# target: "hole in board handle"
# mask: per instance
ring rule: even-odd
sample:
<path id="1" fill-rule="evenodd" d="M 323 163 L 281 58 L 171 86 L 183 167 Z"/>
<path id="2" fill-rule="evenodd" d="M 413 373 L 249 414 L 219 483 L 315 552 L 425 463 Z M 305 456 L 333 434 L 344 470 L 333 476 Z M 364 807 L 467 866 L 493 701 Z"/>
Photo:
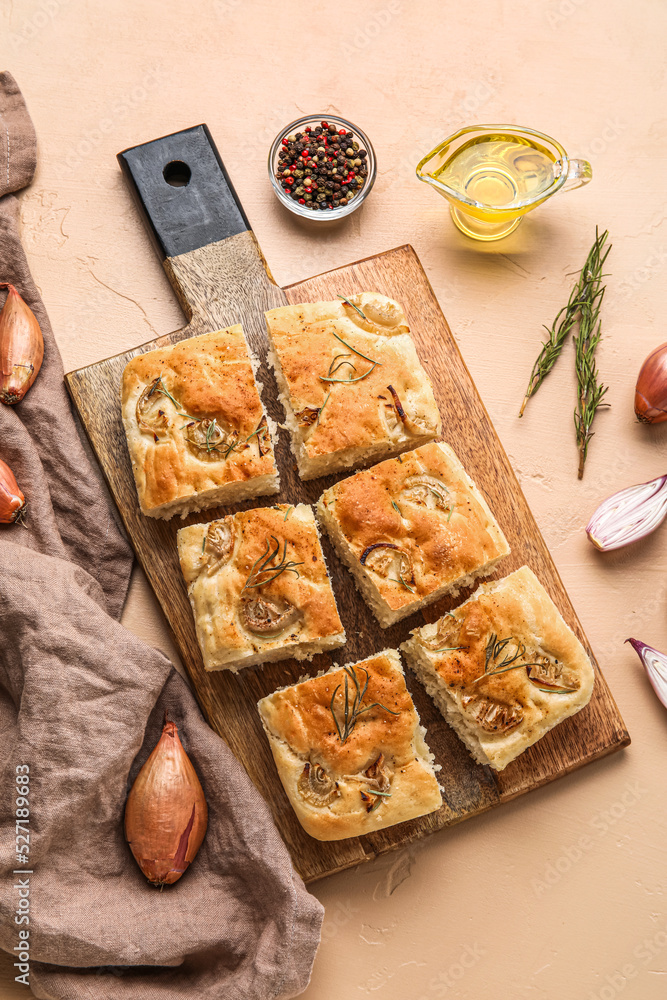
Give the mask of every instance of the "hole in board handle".
<path id="1" fill-rule="evenodd" d="M 173 187 L 183 187 L 187 186 L 191 178 L 191 168 L 184 162 L 179 160 L 175 160 L 170 162 L 164 167 L 163 176 L 166 182 Z"/>

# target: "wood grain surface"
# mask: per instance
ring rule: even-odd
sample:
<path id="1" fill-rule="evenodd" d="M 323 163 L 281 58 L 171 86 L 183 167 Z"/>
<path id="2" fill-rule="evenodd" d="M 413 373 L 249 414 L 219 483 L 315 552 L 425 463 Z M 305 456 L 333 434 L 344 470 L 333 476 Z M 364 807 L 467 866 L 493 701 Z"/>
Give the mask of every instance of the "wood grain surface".
<path id="1" fill-rule="evenodd" d="M 239 321 L 260 364 L 264 404 L 275 419 L 282 420 L 275 384 L 264 362 L 267 344 L 263 311 L 282 304 L 333 298 L 371 289 L 395 298 L 403 305 L 421 358 L 431 377 L 443 420 L 443 433 L 487 498 L 513 550 L 494 574 L 500 577 L 526 563 L 537 573 L 569 625 L 593 655 L 548 551 L 415 252 L 406 245 L 281 289 L 272 281 L 252 233 L 248 232 L 166 261 L 164 266 L 190 321 L 185 328 L 117 356 L 68 374 L 67 384 L 140 561 L 164 611 L 207 720 L 232 748 L 269 804 L 298 871 L 307 882 L 360 863 L 523 794 L 630 743 L 626 728 L 597 664 L 594 696 L 585 710 L 557 727 L 499 774 L 474 762 L 409 671 L 408 684 L 428 734 L 428 743 L 441 766 L 444 805 L 437 813 L 360 838 L 323 844 L 308 837 L 297 822 L 278 779 L 256 709 L 257 699 L 303 675 L 305 664 L 290 660 L 246 670 L 237 675 L 226 672 L 205 673 L 196 641 L 193 620 L 176 553 L 176 532 L 183 524 L 215 519 L 231 511 L 220 507 L 183 520 L 155 521 L 140 514 L 120 413 L 119 390 L 121 373 L 131 356 Z M 382 631 L 324 538 L 323 542 L 348 642 L 336 655 L 337 662 L 354 661 L 388 646 L 397 646 L 423 618 L 418 615 Z M 277 453 L 282 483 L 281 496 L 244 503 L 234 510 L 280 502 L 315 502 L 334 477 L 303 483 L 298 478 L 285 431 L 281 431 Z M 466 591 L 455 601 L 442 601 L 426 610 L 430 621 L 469 595 Z M 329 665 L 331 658 L 322 654 L 306 667 L 311 674 Z"/>

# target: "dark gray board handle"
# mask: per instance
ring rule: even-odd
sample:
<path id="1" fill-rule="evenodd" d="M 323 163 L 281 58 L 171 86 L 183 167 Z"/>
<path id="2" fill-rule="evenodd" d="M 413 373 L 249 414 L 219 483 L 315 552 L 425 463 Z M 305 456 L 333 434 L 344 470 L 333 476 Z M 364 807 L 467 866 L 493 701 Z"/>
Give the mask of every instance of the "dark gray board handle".
<path id="1" fill-rule="evenodd" d="M 207 126 L 202 124 L 122 151 L 117 158 L 129 185 L 150 236 L 160 257 L 175 257 L 250 230 L 250 225 Z"/>

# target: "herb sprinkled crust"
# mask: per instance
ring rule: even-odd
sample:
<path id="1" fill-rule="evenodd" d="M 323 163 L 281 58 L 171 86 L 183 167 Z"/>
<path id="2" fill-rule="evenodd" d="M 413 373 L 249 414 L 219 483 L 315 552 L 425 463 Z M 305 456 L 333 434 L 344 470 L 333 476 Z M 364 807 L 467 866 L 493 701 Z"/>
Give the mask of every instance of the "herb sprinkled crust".
<path id="1" fill-rule="evenodd" d="M 362 593 L 385 627 L 446 594 L 456 594 L 461 587 L 470 586 L 475 577 L 491 574 L 499 559 L 508 554 L 509 546 L 484 499 L 448 444 L 431 443 L 342 480 L 323 493 L 317 511 L 342 559 L 350 568 Z"/>
<path id="2" fill-rule="evenodd" d="M 324 302 L 281 307 L 265 313 L 273 352 L 268 356 L 275 370 L 301 478 L 309 479 L 394 454 L 432 439 L 440 433 L 440 419 L 430 381 L 419 359 L 401 305 L 384 296 L 368 292 Z"/>
<path id="3" fill-rule="evenodd" d="M 198 641 L 206 670 L 227 669 L 235 671 L 244 667 L 293 656 L 300 659 L 309 658 L 315 653 L 343 645 L 345 637 L 327 571 L 312 510 L 309 506 L 281 504 L 237 513 L 207 524 L 189 525 L 178 532 L 179 559 L 193 610 Z"/>
<path id="4" fill-rule="evenodd" d="M 329 672 L 283 689 L 259 701 L 258 707 L 283 786 L 303 828 L 318 840 L 338 840 L 367 833 L 432 812 L 442 805 L 441 795 L 424 731 L 405 683 L 400 657 L 395 650 L 386 650 L 366 660 L 341 668 L 334 666 Z M 354 696 L 364 695 L 356 706 L 354 723 L 346 734 L 344 684 L 348 680 L 348 722 L 352 721 Z"/>
<path id="5" fill-rule="evenodd" d="M 269 425 L 261 403 L 246 342 L 240 325 L 197 337 L 135 357 L 127 364 L 122 377 L 122 414 L 142 512 L 153 517 L 167 518 L 223 503 L 228 503 L 277 492 L 279 483 Z"/>
<path id="6" fill-rule="evenodd" d="M 525 566 L 501 580 L 481 585 L 470 599 L 434 623 L 413 631 L 409 640 L 401 646 L 411 666 L 446 719 L 467 746 L 474 759 L 499 771 L 556 725 L 582 709 L 590 700 L 594 682 L 593 667 L 583 648 L 532 571 Z"/>

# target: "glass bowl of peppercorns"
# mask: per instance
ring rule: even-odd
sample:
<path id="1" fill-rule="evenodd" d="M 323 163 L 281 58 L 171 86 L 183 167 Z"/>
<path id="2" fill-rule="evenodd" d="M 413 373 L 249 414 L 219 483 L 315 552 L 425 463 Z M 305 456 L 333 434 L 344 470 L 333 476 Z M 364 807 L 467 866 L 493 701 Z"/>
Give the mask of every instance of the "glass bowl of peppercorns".
<path id="1" fill-rule="evenodd" d="M 269 174 L 276 196 L 292 213 L 319 221 L 338 219 L 355 211 L 370 192 L 376 177 L 376 161 L 373 148 L 366 135 L 356 126 L 338 116 L 307 116 L 294 121 L 279 133 L 271 147 L 268 163 Z"/>

